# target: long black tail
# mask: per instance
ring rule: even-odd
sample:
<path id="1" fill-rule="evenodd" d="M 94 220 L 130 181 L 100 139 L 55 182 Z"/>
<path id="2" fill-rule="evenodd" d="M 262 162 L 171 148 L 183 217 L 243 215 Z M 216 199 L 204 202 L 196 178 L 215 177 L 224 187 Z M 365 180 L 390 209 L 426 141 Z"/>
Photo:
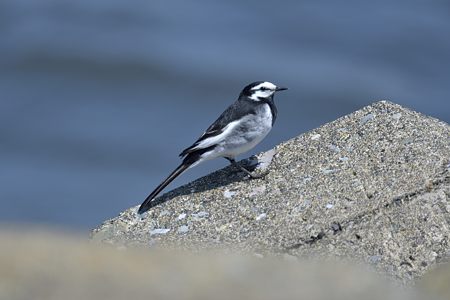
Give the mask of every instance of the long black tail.
<path id="1" fill-rule="evenodd" d="M 177 177 L 181 174 L 193 164 L 185 161 L 183 161 L 183 163 L 174 170 L 162 183 L 158 185 L 154 191 L 149 195 L 141 205 L 139 208 L 138 213 L 142 214 L 149 210 L 149 209 L 153 207 L 153 203 L 152 200 L 168 185 Z"/>

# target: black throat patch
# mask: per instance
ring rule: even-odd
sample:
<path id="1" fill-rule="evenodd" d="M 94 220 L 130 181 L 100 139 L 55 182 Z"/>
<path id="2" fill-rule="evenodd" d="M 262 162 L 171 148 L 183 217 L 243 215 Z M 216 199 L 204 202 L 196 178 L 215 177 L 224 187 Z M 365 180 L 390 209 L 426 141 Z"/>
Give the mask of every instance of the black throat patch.
<path id="1" fill-rule="evenodd" d="M 273 95 L 267 98 L 263 98 L 257 97 L 259 98 L 261 103 L 265 103 L 269 105 L 271 111 L 272 117 L 272 126 L 273 126 L 275 121 L 277 117 L 277 109 L 274 102 Z"/>

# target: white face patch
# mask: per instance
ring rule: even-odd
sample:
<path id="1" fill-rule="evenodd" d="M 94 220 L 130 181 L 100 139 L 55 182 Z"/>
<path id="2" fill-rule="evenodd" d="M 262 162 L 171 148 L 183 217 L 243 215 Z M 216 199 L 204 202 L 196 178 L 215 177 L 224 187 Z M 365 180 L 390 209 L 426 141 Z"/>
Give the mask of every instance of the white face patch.
<path id="1" fill-rule="evenodd" d="M 252 88 L 251 91 L 253 92 L 250 98 L 256 101 L 260 101 L 259 97 L 260 98 L 267 98 L 271 96 L 276 90 L 276 86 L 273 84 L 269 82 L 263 82 L 258 85 Z"/>

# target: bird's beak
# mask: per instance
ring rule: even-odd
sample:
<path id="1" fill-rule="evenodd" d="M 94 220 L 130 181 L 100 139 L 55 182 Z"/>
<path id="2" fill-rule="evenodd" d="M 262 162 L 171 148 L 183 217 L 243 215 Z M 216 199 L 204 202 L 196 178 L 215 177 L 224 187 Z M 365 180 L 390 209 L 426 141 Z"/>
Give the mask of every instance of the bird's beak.
<path id="1" fill-rule="evenodd" d="M 289 88 L 283 87 L 276 87 L 275 91 L 281 91 L 286 90 Z"/>

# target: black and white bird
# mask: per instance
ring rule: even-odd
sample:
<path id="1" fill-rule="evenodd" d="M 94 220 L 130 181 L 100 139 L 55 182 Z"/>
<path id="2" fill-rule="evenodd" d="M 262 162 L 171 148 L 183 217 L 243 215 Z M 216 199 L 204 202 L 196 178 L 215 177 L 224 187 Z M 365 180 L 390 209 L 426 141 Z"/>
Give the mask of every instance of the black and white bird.
<path id="1" fill-rule="evenodd" d="M 188 169 L 208 160 L 220 157 L 227 159 L 230 163 L 236 166 L 253 178 L 259 178 L 243 167 L 237 164 L 235 160 L 236 156 L 248 151 L 254 147 L 265 138 L 271 129 L 277 117 L 277 109 L 274 102 L 274 94 L 278 91 L 286 90 L 287 88 L 277 86 L 267 81 L 259 81 L 250 84 L 243 89 L 236 101 L 223 112 L 215 122 L 210 125 L 207 129 L 197 140 L 194 144 L 182 151 L 180 155 L 183 159 L 182 163 L 160 184 L 156 188 L 145 200 L 141 205 L 138 211 L 139 214 L 143 214 L 154 206 L 154 198 L 169 184 L 178 176 Z"/>

